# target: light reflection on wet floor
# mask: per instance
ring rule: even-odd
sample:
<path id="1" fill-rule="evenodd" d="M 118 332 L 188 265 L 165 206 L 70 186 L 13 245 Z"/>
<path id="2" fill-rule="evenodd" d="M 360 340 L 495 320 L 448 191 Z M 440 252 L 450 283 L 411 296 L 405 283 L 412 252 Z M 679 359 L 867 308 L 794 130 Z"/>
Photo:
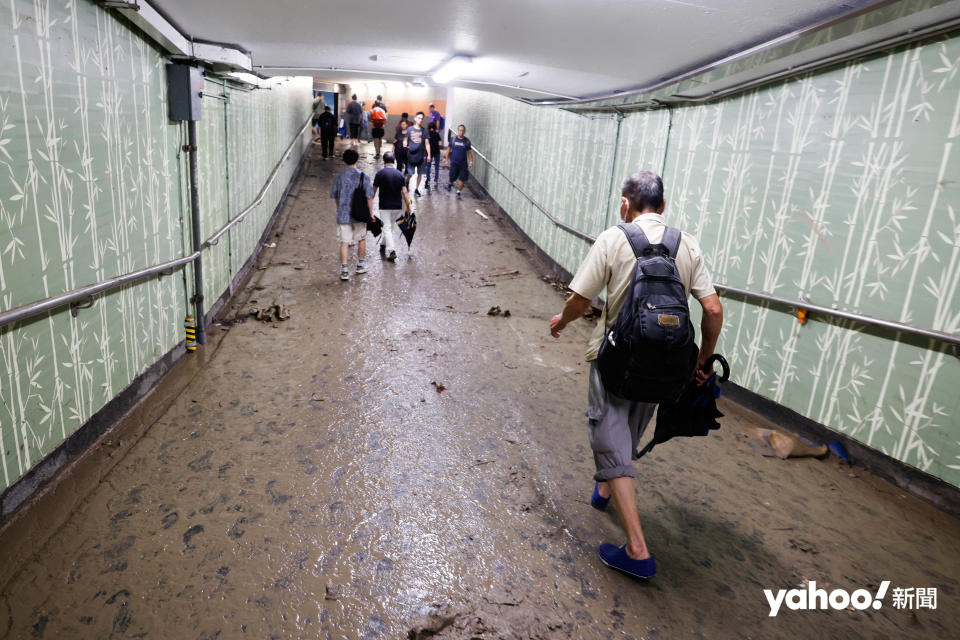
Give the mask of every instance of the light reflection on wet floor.
<path id="1" fill-rule="evenodd" d="M 738 436 L 738 430 L 759 420 L 731 404 L 719 435 L 664 445 L 638 465 L 641 516 L 662 575 L 648 585 L 635 583 L 601 566 L 594 552 L 601 540 L 621 541 L 614 516 L 590 509 L 592 461 L 584 429 L 586 322 L 572 327 L 559 343 L 547 335 L 547 320 L 563 303 L 524 243 L 486 202 L 469 193 L 459 202 L 444 190 L 419 198 L 420 226 L 411 252 L 390 265 L 373 254 L 371 273 L 340 283 L 328 189 L 342 163 L 313 158 L 280 225 L 277 249 L 267 251 L 250 287 L 238 294 L 234 314 L 275 301 L 290 307 L 291 320 L 213 327 L 208 367 L 6 589 L 0 607 L 0 638 L 403 638 L 517 638 L 836 637 L 890 635 L 957 637 L 960 609 L 948 603 L 958 595 L 960 524 L 892 487 L 830 460 L 779 461 L 758 457 Z M 851 590 L 889 579 L 905 586 L 939 586 L 943 607 L 916 615 L 886 607 L 879 612 L 785 613 L 771 620 L 762 588 L 788 588 L 808 579 Z M 485 314 L 493 305 L 512 311 L 509 319 Z"/>

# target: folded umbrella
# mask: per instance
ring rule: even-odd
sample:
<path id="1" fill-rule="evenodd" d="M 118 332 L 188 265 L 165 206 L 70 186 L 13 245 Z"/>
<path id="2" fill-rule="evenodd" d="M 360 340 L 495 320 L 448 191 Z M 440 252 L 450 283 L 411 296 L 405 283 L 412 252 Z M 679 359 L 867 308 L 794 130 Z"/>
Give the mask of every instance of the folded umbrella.
<path id="1" fill-rule="evenodd" d="M 378 237 L 382 233 L 383 227 L 382 221 L 378 218 L 373 218 L 371 221 L 366 223 L 367 230 L 372 233 L 374 237 Z"/>
<path id="2" fill-rule="evenodd" d="M 408 249 L 411 244 L 417 227 L 417 222 L 416 215 L 409 211 L 397 219 L 397 225 L 408 244 Z"/>
<path id="3" fill-rule="evenodd" d="M 695 379 L 688 381 L 677 400 L 672 403 L 662 403 L 658 406 L 656 427 L 654 437 L 635 457 L 642 457 L 657 445 L 674 437 L 684 437 L 707 436 L 711 430 L 720 428 L 717 418 L 724 416 L 717 408 L 716 399 L 722 394 L 718 384 L 728 380 L 730 371 L 729 365 L 723 356 L 714 353 L 706 362 L 707 369 L 712 368 L 713 362 L 720 362 L 722 369 L 722 375 L 712 374 L 704 384 L 698 385 Z"/>

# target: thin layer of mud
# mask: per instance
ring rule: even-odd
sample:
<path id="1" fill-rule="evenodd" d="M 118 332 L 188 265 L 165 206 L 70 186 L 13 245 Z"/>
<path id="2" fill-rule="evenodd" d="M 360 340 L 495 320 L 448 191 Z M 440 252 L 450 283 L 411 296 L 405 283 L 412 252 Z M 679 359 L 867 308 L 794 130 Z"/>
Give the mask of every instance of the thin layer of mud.
<path id="1" fill-rule="evenodd" d="M 372 250 L 371 272 L 340 282 L 332 202 L 326 197 L 340 161 L 321 161 L 314 153 L 249 286 L 238 294 L 205 348 L 206 368 L 178 367 L 172 375 L 192 376 L 189 387 L 0 595 L 0 638 L 415 638 L 960 637 L 960 523 L 837 459 L 780 460 L 759 455 L 739 433 L 767 423 L 726 402 L 722 429 L 712 436 L 665 443 L 638 463 L 638 505 L 660 576 L 640 584 L 603 566 L 595 554 L 601 541 L 623 542 L 614 514 L 591 509 L 593 463 L 585 430 L 587 322 L 573 324 L 560 342 L 548 336 L 547 323 L 564 299 L 492 204 L 468 193 L 459 201 L 442 189 L 418 199 L 419 228 L 410 252 L 402 244 L 396 264 L 384 261 Z M 888 597 L 882 610 L 821 612 L 784 611 L 772 619 L 762 589 L 790 588 L 811 580 L 828 589 L 876 589 L 883 579 L 898 587 L 938 587 L 939 609 L 898 610 Z M 361 166 L 373 172 L 372 150 L 365 147 Z"/>

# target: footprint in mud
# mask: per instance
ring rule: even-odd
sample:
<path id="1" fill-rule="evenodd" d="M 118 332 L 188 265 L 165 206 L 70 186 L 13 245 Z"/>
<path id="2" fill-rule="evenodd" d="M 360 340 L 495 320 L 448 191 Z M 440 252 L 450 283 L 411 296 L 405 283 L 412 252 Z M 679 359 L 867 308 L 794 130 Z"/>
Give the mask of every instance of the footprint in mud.
<path id="1" fill-rule="evenodd" d="M 270 504 L 277 505 L 285 503 L 292 498 L 292 495 L 286 494 L 279 494 L 272 489 L 276 484 L 277 480 L 272 480 L 267 483 L 265 490 L 266 494 L 270 497 Z"/>
<path id="2" fill-rule="evenodd" d="M 543 504 L 544 500 L 534 483 L 524 472 L 514 468 L 510 472 L 506 482 L 508 490 L 500 495 L 503 499 L 516 506 L 522 511 L 530 511 Z"/>
<path id="3" fill-rule="evenodd" d="M 184 533 L 183 537 L 183 541 L 186 549 L 195 549 L 195 547 L 191 544 L 191 540 L 197 535 L 204 532 L 204 526 L 199 524 L 191 527 Z"/>
<path id="4" fill-rule="evenodd" d="M 385 574 L 388 574 L 394 570 L 394 565 L 393 561 L 388 558 L 382 558 L 377 564 L 376 568 L 376 572 L 379 577 Z"/>
<path id="5" fill-rule="evenodd" d="M 125 499 L 124 504 L 128 505 L 137 504 L 141 503 L 141 493 L 149 486 L 145 483 L 131 489 L 128 493 Z"/>
<path id="6" fill-rule="evenodd" d="M 190 470 L 194 472 L 199 472 L 211 469 L 210 458 L 213 454 L 213 450 L 209 450 L 199 457 L 189 462 L 187 465 Z"/>
<path id="7" fill-rule="evenodd" d="M 303 570 L 307 561 L 308 561 L 310 557 L 310 553 L 308 549 L 303 549 L 293 554 L 291 558 L 292 560 L 299 570 Z"/>

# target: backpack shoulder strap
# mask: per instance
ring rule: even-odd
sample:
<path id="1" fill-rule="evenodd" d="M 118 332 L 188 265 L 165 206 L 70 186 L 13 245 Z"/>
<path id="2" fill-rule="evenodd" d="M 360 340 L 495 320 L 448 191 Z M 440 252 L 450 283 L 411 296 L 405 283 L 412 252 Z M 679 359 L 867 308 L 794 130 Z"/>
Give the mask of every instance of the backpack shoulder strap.
<path id="1" fill-rule="evenodd" d="M 632 223 L 622 223 L 617 226 L 626 236 L 636 257 L 639 259 L 643 254 L 645 250 L 651 246 L 645 234 L 639 226 Z"/>
<path id="2" fill-rule="evenodd" d="M 676 259 L 678 252 L 682 234 L 678 229 L 668 226 L 665 230 L 661 243 L 667 250 L 671 258 Z"/>

